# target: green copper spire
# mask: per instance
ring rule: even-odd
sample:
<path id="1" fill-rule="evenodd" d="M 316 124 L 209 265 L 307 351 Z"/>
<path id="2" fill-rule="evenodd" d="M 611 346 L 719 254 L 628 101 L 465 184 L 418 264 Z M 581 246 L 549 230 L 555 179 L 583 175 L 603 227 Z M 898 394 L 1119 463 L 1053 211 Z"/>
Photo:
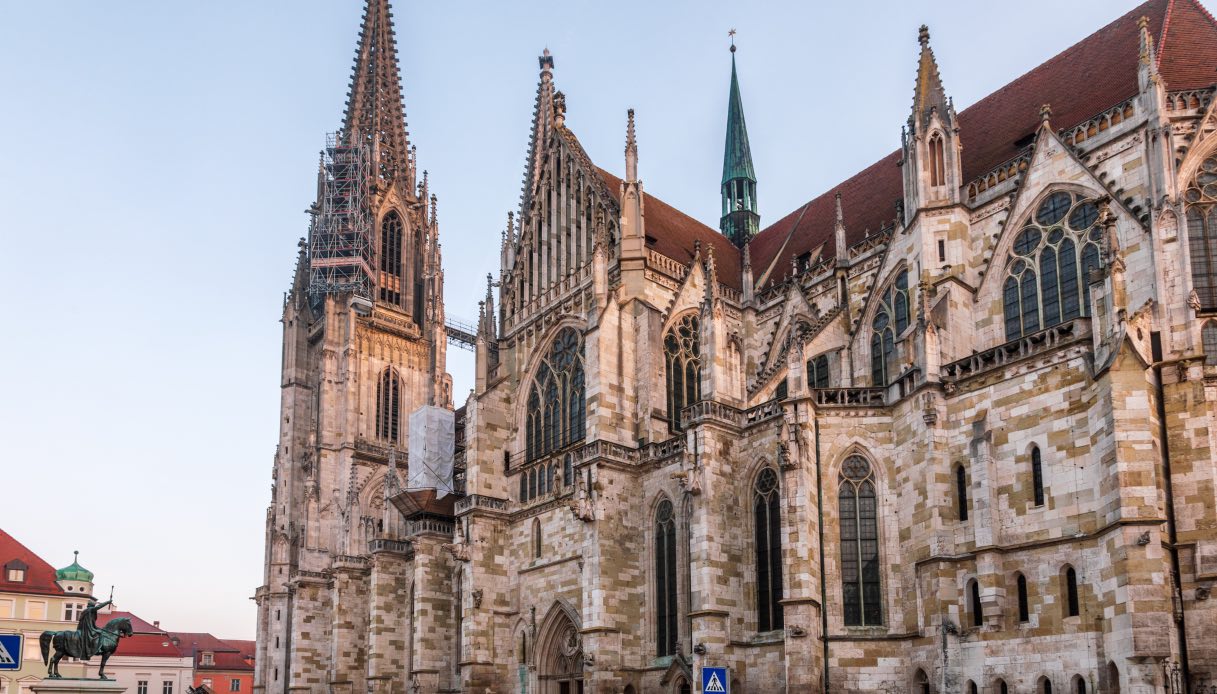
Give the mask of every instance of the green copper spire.
<path id="1" fill-rule="evenodd" d="M 756 178 L 751 155 L 737 73 L 733 45 L 731 60 L 731 75 L 722 182 L 724 184 L 733 179 L 742 178 L 755 182 Z"/>
<path id="2" fill-rule="evenodd" d="M 747 133 L 735 61 L 734 29 L 728 34 L 732 36 L 731 53 L 731 75 L 721 191 L 722 201 L 722 215 L 719 229 L 738 246 L 744 246 L 759 230 L 759 216 L 757 212 L 756 180 Z"/>

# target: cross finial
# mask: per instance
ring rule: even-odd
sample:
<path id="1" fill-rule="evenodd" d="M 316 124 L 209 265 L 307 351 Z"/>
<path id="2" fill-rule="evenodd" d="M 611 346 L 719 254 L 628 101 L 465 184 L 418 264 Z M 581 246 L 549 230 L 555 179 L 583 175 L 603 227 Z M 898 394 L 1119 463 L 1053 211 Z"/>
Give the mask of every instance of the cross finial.
<path id="1" fill-rule="evenodd" d="M 728 35 L 730 40 L 730 52 L 736 52 L 736 47 L 734 43 L 734 36 L 737 34 L 736 29 L 732 28 L 728 31 Z"/>

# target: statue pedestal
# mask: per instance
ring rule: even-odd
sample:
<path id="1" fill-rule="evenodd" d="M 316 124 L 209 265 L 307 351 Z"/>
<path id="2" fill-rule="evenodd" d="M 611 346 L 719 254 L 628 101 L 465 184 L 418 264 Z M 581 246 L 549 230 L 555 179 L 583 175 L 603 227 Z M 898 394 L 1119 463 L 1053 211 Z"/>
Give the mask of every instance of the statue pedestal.
<path id="1" fill-rule="evenodd" d="M 122 694 L 127 690 L 126 686 L 114 680 L 84 679 L 46 679 L 29 687 L 35 694 Z"/>

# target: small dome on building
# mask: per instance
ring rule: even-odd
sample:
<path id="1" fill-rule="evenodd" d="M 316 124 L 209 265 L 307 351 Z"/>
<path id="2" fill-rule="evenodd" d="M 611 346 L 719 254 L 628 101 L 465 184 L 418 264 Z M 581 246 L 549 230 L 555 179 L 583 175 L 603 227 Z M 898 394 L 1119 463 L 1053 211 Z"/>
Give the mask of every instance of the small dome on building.
<path id="1" fill-rule="evenodd" d="M 89 583 L 93 582 L 94 574 L 90 571 L 81 566 L 78 562 L 78 556 L 79 552 L 75 550 L 73 563 L 65 568 L 58 569 L 56 572 L 56 581 L 77 581 Z"/>

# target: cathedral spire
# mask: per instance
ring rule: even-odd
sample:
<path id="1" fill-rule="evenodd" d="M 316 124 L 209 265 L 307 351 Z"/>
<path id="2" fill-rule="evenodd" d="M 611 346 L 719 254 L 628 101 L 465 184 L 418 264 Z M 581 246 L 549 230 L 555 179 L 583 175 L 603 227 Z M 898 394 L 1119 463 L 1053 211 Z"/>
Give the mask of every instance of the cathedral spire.
<path id="1" fill-rule="evenodd" d="M 374 172 L 380 182 L 386 184 L 395 181 L 405 183 L 404 190 L 408 193 L 413 192 L 413 164 L 406 125 L 392 16 L 388 0 L 367 0 L 350 86 L 342 130 L 342 140 L 349 144 L 362 143 L 369 148 Z"/>
<path id="2" fill-rule="evenodd" d="M 929 44 L 930 35 L 927 25 L 922 25 L 919 29 L 918 40 L 921 47 L 916 82 L 913 107 L 910 124 L 914 134 L 919 134 L 926 128 L 931 114 L 936 112 L 945 123 L 953 123 L 954 116 L 953 108 L 947 99 L 933 51 Z"/>
<path id="3" fill-rule="evenodd" d="M 757 183 L 750 150 L 735 60 L 734 28 L 728 33 L 732 38 L 731 48 L 731 73 L 723 170 L 721 185 L 722 211 L 720 230 L 738 246 L 744 246 L 759 230 L 759 217 L 757 213 L 756 194 Z"/>

